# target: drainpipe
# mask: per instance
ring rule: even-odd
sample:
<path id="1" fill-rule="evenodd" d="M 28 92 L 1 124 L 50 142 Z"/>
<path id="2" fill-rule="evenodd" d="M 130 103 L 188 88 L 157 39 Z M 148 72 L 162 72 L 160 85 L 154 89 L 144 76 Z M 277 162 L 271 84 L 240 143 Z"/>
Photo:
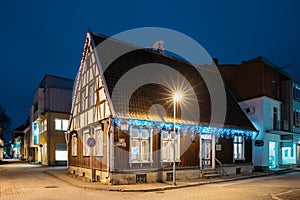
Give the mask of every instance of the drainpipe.
<path id="1" fill-rule="evenodd" d="M 69 131 L 65 131 L 67 132 L 64 132 L 65 136 L 65 140 L 67 145 L 67 168 L 69 171 Z"/>
<path id="2" fill-rule="evenodd" d="M 47 162 L 49 167 L 50 161 L 50 129 L 51 131 L 50 127 L 52 123 L 50 123 L 50 93 L 49 88 L 50 87 L 46 86 L 47 96 L 47 110 L 48 114 L 47 119 Z"/>
<path id="3" fill-rule="evenodd" d="M 112 161 L 111 163 L 112 153 L 111 155 L 112 149 L 112 145 L 111 140 L 112 142 L 111 138 L 113 138 L 113 134 L 111 134 L 112 120 L 113 120 L 111 115 L 109 118 L 109 119 L 107 131 L 107 173 L 106 178 L 109 179 L 110 179 L 110 171 L 111 165 Z"/>
<path id="4" fill-rule="evenodd" d="M 202 170 L 202 145 L 201 132 L 199 132 L 199 169 Z"/>

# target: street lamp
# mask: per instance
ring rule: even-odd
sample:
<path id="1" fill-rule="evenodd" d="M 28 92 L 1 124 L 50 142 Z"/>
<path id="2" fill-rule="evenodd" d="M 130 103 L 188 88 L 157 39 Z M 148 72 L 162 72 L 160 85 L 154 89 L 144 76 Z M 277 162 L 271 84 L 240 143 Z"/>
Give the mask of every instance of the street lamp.
<path id="1" fill-rule="evenodd" d="M 175 150 L 177 142 L 176 125 L 176 103 L 180 101 L 182 98 L 182 94 L 177 92 L 175 93 L 174 94 L 174 100 L 173 98 L 174 106 L 174 120 L 173 118 L 174 126 L 174 141 L 173 152 L 174 150 L 173 155 L 173 184 L 175 187 L 176 183 L 176 150 Z"/>

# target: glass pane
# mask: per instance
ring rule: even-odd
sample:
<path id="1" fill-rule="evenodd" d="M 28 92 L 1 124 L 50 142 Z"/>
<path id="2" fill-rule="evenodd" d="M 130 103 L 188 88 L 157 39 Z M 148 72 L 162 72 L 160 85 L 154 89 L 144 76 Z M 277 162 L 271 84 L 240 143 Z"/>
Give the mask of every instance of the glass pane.
<path id="1" fill-rule="evenodd" d="M 136 140 L 131 140 L 131 159 L 132 161 L 137 160 L 138 160 L 139 151 L 139 147 L 138 142 L 140 141 Z"/>
<path id="2" fill-rule="evenodd" d="M 90 154 L 90 148 L 87 144 L 87 140 L 90 136 L 89 132 L 87 131 L 83 133 L 83 147 L 84 153 L 83 151 L 84 155 L 83 153 L 84 156 L 89 156 Z"/>
<path id="3" fill-rule="evenodd" d="M 238 137 L 238 142 L 241 143 L 242 143 L 243 137 L 241 136 Z"/>
<path id="4" fill-rule="evenodd" d="M 68 120 L 62 120 L 62 130 L 66 131 L 67 129 L 68 131 Z"/>
<path id="5" fill-rule="evenodd" d="M 131 137 L 139 137 L 139 129 L 135 128 L 132 128 L 130 133 L 131 135 Z"/>
<path id="6" fill-rule="evenodd" d="M 168 131 L 162 131 L 161 133 L 162 139 L 168 139 L 169 135 Z"/>
<path id="7" fill-rule="evenodd" d="M 238 159 L 242 159 L 243 157 L 242 155 L 243 153 L 242 149 L 243 150 L 242 144 L 238 144 Z"/>
<path id="8" fill-rule="evenodd" d="M 171 132 L 171 139 L 174 139 L 176 134 L 174 133 L 176 132 Z"/>
<path id="9" fill-rule="evenodd" d="M 55 119 L 55 130 L 62 130 L 62 123 L 60 119 Z"/>
<path id="10" fill-rule="evenodd" d="M 141 156 L 141 160 L 144 161 L 149 161 L 149 155 L 150 149 L 149 140 L 144 140 L 142 141 L 141 154 L 142 152 Z"/>
<path id="11" fill-rule="evenodd" d="M 238 140 L 238 136 L 234 136 L 234 142 L 236 143 Z"/>
<path id="12" fill-rule="evenodd" d="M 162 154 L 162 160 L 164 161 L 169 160 L 169 152 L 168 143 L 170 142 L 166 141 L 162 141 L 162 150 L 161 148 Z"/>
<path id="13" fill-rule="evenodd" d="M 67 152 L 68 151 L 60 151 L 56 150 L 55 153 L 55 160 L 58 161 L 66 161 L 68 157 Z"/>
<path id="14" fill-rule="evenodd" d="M 77 155 L 77 137 L 73 136 L 72 137 L 72 155 L 75 156 Z"/>
<path id="15" fill-rule="evenodd" d="M 170 154 L 169 160 L 173 162 L 174 160 L 174 142 L 169 142 L 169 150 L 170 148 L 169 156 Z M 175 149 L 176 151 L 176 148 Z"/>
<path id="16" fill-rule="evenodd" d="M 141 129 L 141 137 L 144 138 L 149 138 L 149 129 Z"/>
<path id="17" fill-rule="evenodd" d="M 237 148 L 237 144 L 234 144 L 234 159 L 237 159 L 238 149 Z"/>

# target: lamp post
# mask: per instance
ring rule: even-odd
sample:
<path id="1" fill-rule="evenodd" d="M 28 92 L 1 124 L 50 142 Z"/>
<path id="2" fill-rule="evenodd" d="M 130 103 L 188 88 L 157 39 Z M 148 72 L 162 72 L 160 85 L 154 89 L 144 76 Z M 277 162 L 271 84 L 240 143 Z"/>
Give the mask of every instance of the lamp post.
<path id="1" fill-rule="evenodd" d="M 174 125 L 174 138 L 173 155 L 173 184 L 175 187 L 176 183 L 176 149 L 175 151 L 177 142 L 176 125 L 176 103 L 182 99 L 182 95 L 179 93 L 175 93 L 174 96 L 174 117 L 173 121 Z"/>

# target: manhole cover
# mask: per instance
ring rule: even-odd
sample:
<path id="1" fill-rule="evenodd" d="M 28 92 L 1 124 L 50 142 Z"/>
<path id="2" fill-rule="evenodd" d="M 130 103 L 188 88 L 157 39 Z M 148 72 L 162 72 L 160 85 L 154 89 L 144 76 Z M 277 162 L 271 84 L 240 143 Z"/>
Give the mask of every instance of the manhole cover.
<path id="1" fill-rule="evenodd" d="M 47 186 L 44 188 L 58 188 L 58 186 Z"/>

